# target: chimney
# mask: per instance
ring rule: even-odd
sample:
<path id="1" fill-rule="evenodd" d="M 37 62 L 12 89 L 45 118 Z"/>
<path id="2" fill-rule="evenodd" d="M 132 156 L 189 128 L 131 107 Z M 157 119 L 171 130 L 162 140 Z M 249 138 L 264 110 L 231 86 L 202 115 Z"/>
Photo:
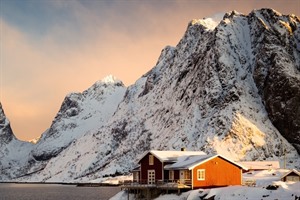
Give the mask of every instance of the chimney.
<path id="1" fill-rule="evenodd" d="M 186 148 L 183 147 L 182 149 L 181 147 L 181 151 L 186 151 Z"/>

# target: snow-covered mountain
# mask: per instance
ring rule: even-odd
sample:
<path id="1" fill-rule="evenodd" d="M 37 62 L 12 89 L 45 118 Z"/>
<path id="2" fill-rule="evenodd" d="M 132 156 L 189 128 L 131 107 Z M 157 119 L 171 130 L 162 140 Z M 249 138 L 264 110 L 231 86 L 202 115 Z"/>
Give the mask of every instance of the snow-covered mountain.
<path id="1" fill-rule="evenodd" d="M 11 129 L 9 121 L 5 115 L 1 102 L 0 103 L 0 180 L 9 180 L 12 178 L 21 176 L 27 173 L 27 169 L 23 167 L 28 164 L 30 151 L 31 151 L 34 145 L 28 142 L 23 142 L 16 139 Z"/>
<path id="2" fill-rule="evenodd" d="M 82 93 L 73 93 L 67 96 L 51 126 L 42 136 L 40 140 L 25 157 L 29 160 L 27 164 L 20 166 L 27 170 L 27 175 L 16 179 L 30 181 L 86 181 L 110 175 L 127 172 L 134 167 L 139 156 L 149 149 L 168 150 L 178 150 L 182 147 L 192 150 L 202 150 L 208 153 L 217 152 L 237 160 L 246 160 L 283 159 L 285 153 L 290 166 L 300 166 L 299 152 L 300 136 L 300 19 L 294 15 L 283 15 L 271 9 L 253 10 L 248 16 L 235 11 L 226 13 L 223 18 L 209 18 L 190 21 L 184 35 L 176 47 L 168 46 L 163 49 L 155 67 L 126 89 L 121 82 L 111 77 L 97 83 Z"/>
<path id="3" fill-rule="evenodd" d="M 89 131 L 100 127 L 106 124 L 108 119 L 110 119 L 119 104 L 123 98 L 126 89 L 123 83 L 111 75 L 96 83 L 87 90 L 82 93 L 71 93 L 65 97 L 61 107 L 51 126 L 42 136 L 32 153 L 33 157 L 38 161 L 47 160 L 58 155 L 62 150 L 67 148 L 71 143 L 80 138 Z"/>

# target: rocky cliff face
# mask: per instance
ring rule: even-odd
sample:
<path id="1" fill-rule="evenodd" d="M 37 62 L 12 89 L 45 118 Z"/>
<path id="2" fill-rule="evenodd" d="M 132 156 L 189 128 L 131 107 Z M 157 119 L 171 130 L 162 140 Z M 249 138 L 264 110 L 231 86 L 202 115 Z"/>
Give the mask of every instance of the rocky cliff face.
<path id="1" fill-rule="evenodd" d="M 286 150 L 291 157 L 298 156 L 293 147 L 280 134 L 268 105 L 277 101 L 273 97 L 274 93 L 267 93 L 268 88 L 275 88 L 281 81 L 272 82 L 264 81 L 264 78 L 270 79 L 268 75 L 272 66 L 277 73 L 281 73 L 280 68 L 291 74 L 287 77 L 295 79 L 289 90 L 297 91 L 299 87 L 296 80 L 299 80 L 299 47 L 298 43 L 299 33 L 299 19 L 294 15 L 285 16 L 271 9 L 254 10 L 248 16 L 235 12 L 227 13 L 219 23 L 211 23 L 211 19 L 194 20 L 189 23 L 187 30 L 182 39 L 176 47 L 168 47 L 163 50 L 156 66 L 128 89 L 124 100 L 119 106 L 110 124 L 98 134 L 107 138 L 110 144 L 107 153 L 113 161 L 108 165 L 103 165 L 106 170 L 114 165 L 121 166 L 126 160 L 136 158 L 140 153 L 150 149 L 179 149 L 183 147 L 192 150 L 203 150 L 209 153 L 216 152 L 224 154 L 238 160 L 249 160 L 280 159 Z M 291 93 L 291 98 L 296 100 L 290 103 L 294 108 L 299 108 L 296 93 Z M 289 113 L 288 105 L 284 111 L 277 113 L 287 120 L 284 113 Z M 277 67 L 270 64 L 274 60 L 282 60 L 285 62 L 277 62 Z M 298 117 L 292 114 L 293 120 Z M 290 52 L 287 56 L 286 49 Z M 293 143 L 299 144 L 299 140 Z"/>
<path id="2" fill-rule="evenodd" d="M 254 72 L 253 76 L 266 109 L 269 117 L 273 124 L 286 139 L 300 152 L 300 78 L 300 28 L 299 26 L 300 18 L 292 15 L 288 16 L 283 16 L 279 13 L 270 9 L 265 9 L 260 12 L 253 12 L 250 17 L 260 30 L 259 35 L 252 30 L 254 45 L 257 50 L 253 53 L 256 57 L 254 65 Z"/>
<path id="3" fill-rule="evenodd" d="M 299 146 L 299 73 L 300 25 L 299 18 L 293 15 L 283 15 L 271 9 L 253 10 L 248 16 L 235 11 L 227 13 L 220 19 L 210 18 L 190 21 L 183 37 L 176 47 L 166 47 L 162 52 L 155 67 L 126 89 L 119 81 L 111 84 L 97 83 L 85 92 L 67 95 L 53 123 L 30 153 L 32 163 L 26 167 L 28 176 L 19 178 L 16 180 L 45 181 L 86 181 L 101 177 L 130 171 L 135 166 L 139 156 L 149 149 L 168 150 L 178 150 L 182 147 L 192 150 L 200 150 L 210 153 L 220 153 L 235 160 L 282 160 L 286 153 L 290 165 L 294 167 L 300 165 L 299 155 L 296 150 Z"/>
<path id="4" fill-rule="evenodd" d="M 50 158 L 55 157 L 64 149 L 66 149 L 72 142 L 81 137 L 89 131 L 93 130 L 105 125 L 106 121 L 111 117 L 119 103 L 123 97 L 126 89 L 122 82 L 111 76 L 109 76 L 101 81 L 97 82 L 87 90 L 82 93 L 72 93 L 66 96 L 57 115 L 54 120 L 50 128 L 43 135 L 32 152 L 34 158 L 39 161 L 49 160 Z"/>
<path id="5" fill-rule="evenodd" d="M 22 176 L 27 173 L 26 167 L 29 163 L 30 158 L 29 153 L 33 146 L 30 142 L 23 142 L 16 139 L 11 129 L 9 120 L 6 117 L 3 108 L 0 102 L 0 180 L 9 180 L 13 178 Z"/>
<path id="6" fill-rule="evenodd" d="M 14 138 L 14 136 L 10 126 L 10 122 L 9 121 L 6 117 L 3 109 L 2 106 L 1 101 L 0 103 L 0 147 L 1 147 L 7 144 L 13 140 Z"/>

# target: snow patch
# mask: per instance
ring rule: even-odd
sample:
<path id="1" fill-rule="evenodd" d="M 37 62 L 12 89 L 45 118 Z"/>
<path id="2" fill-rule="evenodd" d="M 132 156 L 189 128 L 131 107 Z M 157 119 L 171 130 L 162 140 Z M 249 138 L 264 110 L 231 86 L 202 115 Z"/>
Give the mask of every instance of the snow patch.
<path id="1" fill-rule="evenodd" d="M 215 29 L 223 18 L 223 17 L 225 13 L 220 13 L 216 14 L 210 17 L 201 19 L 193 19 L 191 23 L 193 25 L 199 25 L 199 24 L 204 26 L 205 27 L 209 30 L 211 30 L 211 31 Z"/>
<path id="2" fill-rule="evenodd" d="M 101 80 L 101 82 L 109 84 L 112 84 L 121 82 L 121 80 L 120 80 L 114 76 L 113 75 L 109 75 L 105 77 Z"/>

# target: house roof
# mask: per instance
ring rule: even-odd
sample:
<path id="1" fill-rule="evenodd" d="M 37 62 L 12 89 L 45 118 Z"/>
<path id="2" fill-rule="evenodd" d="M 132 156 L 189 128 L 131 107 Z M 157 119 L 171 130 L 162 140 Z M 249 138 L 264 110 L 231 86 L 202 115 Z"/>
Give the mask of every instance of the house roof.
<path id="1" fill-rule="evenodd" d="M 259 170 L 276 169 L 280 169 L 280 165 L 279 161 L 244 161 L 246 162 L 242 161 L 244 162 L 237 162 L 240 164 L 248 168 L 248 169 Z"/>
<path id="2" fill-rule="evenodd" d="M 293 169 L 289 171 L 281 177 L 281 179 L 287 176 L 292 173 L 294 173 L 299 176 L 300 176 L 300 172 L 299 172 L 295 169 Z"/>
<path id="3" fill-rule="evenodd" d="M 163 151 L 151 150 L 143 154 L 139 160 L 139 162 L 149 153 L 150 153 L 162 162 L 177 162 L 178 158 L 182 156 L 188 156 L 203 155 L 207 155 L 204 152 L 200 151 Z"/>
<path id="4" fill-rule="evenodd" d="M 200 155 L 184 156 L 180 157 L 176 163 L 170 164 L 165 166 L 165 169 L 170 170 L 175 170 L 186 169 L 191 170 L 195 167 L 199 165 L 217 157 L 219 157 L 245 170 L 249 169 L 248 168 L 238 163 L 233 161 L 230 159 L 223 156 L 219 154 L 215 155 Z"/>
<path id="5" fill-rule="evenodd" d="M 136 166 L 136 167 L 132 169 L 132 172 L 136 172 L 140 171 L 140 166 Z"/>

